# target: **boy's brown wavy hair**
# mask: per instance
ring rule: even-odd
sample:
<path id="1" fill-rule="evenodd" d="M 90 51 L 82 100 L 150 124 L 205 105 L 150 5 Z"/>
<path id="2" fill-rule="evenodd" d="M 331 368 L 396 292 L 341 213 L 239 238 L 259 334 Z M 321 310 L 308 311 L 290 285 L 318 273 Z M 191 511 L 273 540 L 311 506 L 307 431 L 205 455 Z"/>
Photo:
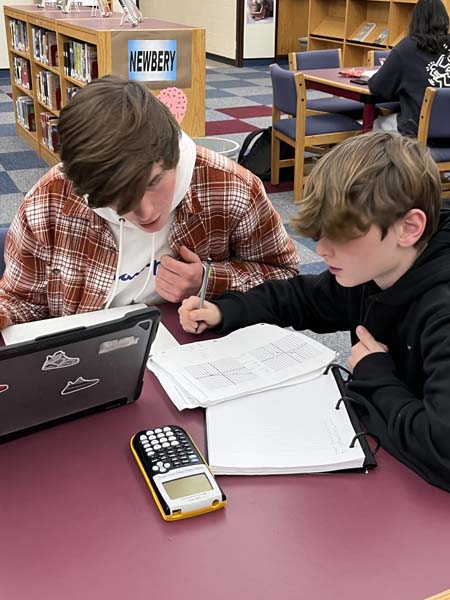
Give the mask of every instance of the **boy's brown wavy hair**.
<path id="1" fill-rule="evenodd" d="M 137 206 L 145 192 L 153 165 L 160 162 L 164 169 L 172 169 L 177 165 L 179 158 L 179 143 L 180 130 L 178 124 L 168 109 L 140 83 L 128 81 L 116 76 L 105 76 L 91 82 L 79 91 L 61 111 L 58 126 L 60 138 L 60 153 L 64 175 L 72 181 L 78 194 L 83 195 L 88 194 L 89 207 L 97 208 L 114 205 L 115 210 L 120 214 L 128 212 Z"/>
<path id="2" fill-rule="evenodd" d="M 425 244 L 436 230 L 441 204 L 441 184 L 439 171 L 427 148 L 421 142 L 390 132 L 372 132 L 347 139 L 322 157 L 312 171 L 305 186 L 304 196 L 297 215 L 292 221 L 293 226 L 300 235 L 318 240 L 324 238 L 340 242 L 348 241 L 366 233 L 372 224 L 379 225 L 384 237 L 392 224 L 413 208 L 422 209 L 428 219 L 423 235 L 417 245 Z"/>

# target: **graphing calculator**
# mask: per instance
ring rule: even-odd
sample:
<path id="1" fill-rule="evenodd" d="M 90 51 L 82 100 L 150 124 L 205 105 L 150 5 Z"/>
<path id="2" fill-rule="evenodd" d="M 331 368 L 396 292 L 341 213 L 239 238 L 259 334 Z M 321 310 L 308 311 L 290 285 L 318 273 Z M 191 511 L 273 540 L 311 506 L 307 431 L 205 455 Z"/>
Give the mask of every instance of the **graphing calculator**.
<path id="1" fill-rule="evenodd" d="M 226 497 L 214 478 L 205 460 L 188 434 L 180 426 L 168 425 L 141 431 L 135 434 L 130 441 L 131 450 L 148 485 L 155 501 L 164 520 L 171 521 L 187 518 L 220 509 L 226 505 Z"/>

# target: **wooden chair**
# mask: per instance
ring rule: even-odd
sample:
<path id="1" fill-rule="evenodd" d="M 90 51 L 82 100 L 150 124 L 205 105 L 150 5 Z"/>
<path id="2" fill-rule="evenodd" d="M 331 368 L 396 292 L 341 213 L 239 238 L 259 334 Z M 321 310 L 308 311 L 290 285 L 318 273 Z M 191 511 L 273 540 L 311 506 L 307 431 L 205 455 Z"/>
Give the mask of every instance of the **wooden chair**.
<path id="1" fill-rule="evenodd" d="M 342 67 L 342 56 L 341 49 L 329 49 L 327 50 L 321 50 L 301 52 L 292 52 L 288 54 L 289 69 L 293 71 L 300 71 L 316 69 L 337 68 Z M 362 119 L 364 104 L 354 100 L 332 96 L 325 97 L 307 100 L 307 110 L 309 115 L 328 113 L 338 113 L 346 115 L 356 119 Z"/>
<path id="2" fill-rule="evenodd" d="M 417 139 L 427 145 L 434 159 L 438 166 L 443 178 L 443 198 L 450 198 L 450 181 L 444 180 L 444 173 L 450 171 L 450 87 L 442 88 L 427 87 L 425 91 L 420 114 Z"/>
<path id="3" fill-rule="evenodd" d="M 272 119 L 271 178 L 271 183 L 275 185 L 279 183 L 280 168 L 294 166 L 294 201 L 299 202 L 302 198 L 305 162 L 304 157 L 305 148 L 337 143 L 351 136 L 356 135 L 362 132 L 362 125 L 355 120 L 345 115 L 329 113 L 311 116 L 306 116 L 306 88 L 303 73 L 284 69 L 273 63 L 270 67 L 273 92 Z M 280 141 L 283 141 L 294 148 L 295 158 L 280 160 Z M 292 118 L 282 118 L 284 114 Z"/>
<path id="4" fill-rule="evenodd" d="M 377 66 L 381 66 L 380 59 L 386 59 L 388 56 L 390 51 L 368 50 L 368 56 L 367 63 L 369 67 Z M 395 113 L 400 111 L 400 103 L 396 101 L 392 102 L 380 103 L 376 105 L 378 110 L 379 114 L 384 115 Z"/>

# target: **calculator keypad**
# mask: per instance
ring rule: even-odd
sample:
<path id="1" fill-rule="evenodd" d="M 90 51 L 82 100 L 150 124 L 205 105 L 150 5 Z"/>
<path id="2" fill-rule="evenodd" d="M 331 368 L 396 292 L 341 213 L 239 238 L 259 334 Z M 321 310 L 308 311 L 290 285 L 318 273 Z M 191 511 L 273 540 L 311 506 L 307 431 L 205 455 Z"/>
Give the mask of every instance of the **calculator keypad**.
<path id="1" fill-rule="evenodd" d="M 197 452 L 189 438 L 187 438 L 183 431 L 175 426 L 167 426 L 152 430 L 148 430 L 139 434 L 139 442 L 141 446 L 143 454 L 147 457 L 146 463 L 152 473 L 164 473 L 172 469 L 197 464 L 201 462 Z"/>

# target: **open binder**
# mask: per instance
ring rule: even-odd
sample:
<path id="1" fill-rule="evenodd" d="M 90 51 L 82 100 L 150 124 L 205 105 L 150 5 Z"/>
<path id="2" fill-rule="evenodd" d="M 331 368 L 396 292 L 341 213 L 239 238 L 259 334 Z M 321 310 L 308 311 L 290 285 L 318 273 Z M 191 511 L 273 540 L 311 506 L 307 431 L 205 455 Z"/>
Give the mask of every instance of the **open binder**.
<path id="1" fill-rule="evenodd" d="M 367 438 L 374 436 L 364 431 L 350 399 L 345 394 L 345 382 L 340 372 L 348 370 L 332 362 L 323 373 L 312 380 L 289 386 L 265 391 L 209 407 L 206 411 L 208 461 L 215 474 L 244 475 L 316 473 L 338 471 L 366 471 L 376 466 L 375 454 L 379 446 L 378 440 L 372 451 Z"/>

